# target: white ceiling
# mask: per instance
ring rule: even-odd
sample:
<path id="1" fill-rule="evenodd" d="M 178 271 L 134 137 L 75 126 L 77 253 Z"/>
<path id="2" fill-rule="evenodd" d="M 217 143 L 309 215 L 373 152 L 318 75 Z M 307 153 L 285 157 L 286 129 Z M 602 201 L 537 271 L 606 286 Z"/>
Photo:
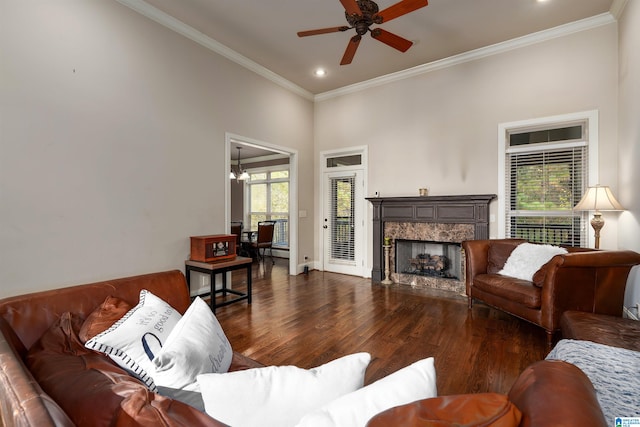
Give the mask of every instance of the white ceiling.
<path id="1" fill-rule="evenodd" d="M 344 66 L 338 65 L 350 38 L 356 30 L 299 38 L 298 31 L 347 25 L 343 7 L 339 0 L 276 0 L 269 1 L 195 0 L 118 0 L 136 9 L 145 9 L 148 16 L 160 11 L 219 43 L 312 94 L 319 94 L 375 78 L 545 30 L 607 13 L 622 0 L 475 0 L 430 0 L 427 6 L 379 26 L 415 43 L 407 52 L 402 53 L 368 36 L 364 36 L 352 63 Z M 394 4 L 397 0 L 377 0 L 380 10 Z M 315 77 L 312 72 L 319 67 L 325 68 L 328 74 L 322 78 Z"/>

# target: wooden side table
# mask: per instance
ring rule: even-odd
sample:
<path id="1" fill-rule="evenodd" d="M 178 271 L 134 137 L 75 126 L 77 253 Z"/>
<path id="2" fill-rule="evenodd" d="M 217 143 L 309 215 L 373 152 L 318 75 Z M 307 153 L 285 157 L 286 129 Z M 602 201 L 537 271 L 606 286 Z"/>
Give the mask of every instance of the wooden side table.
<path id="1" fill-rule="evenodd" d="M 215 313 L 216 308 L 228 305 L 246 299 L 248 304 L 251 304 L 252 284 L 252 258 L 238 257 L 232 260 L 216 262 L 202 262 L 189 260 L 185 261 L 185 275 L 189 291 L 190 293 L 190 281 L 191 271 L 201 272 L 210 275 L 210 284 L 211 310 Z M 242 292 L 232 289 L 227 288 L 226 272 L 243 269 L 246 269 L 247 279 L 247 292 Z M 222 285 L 221 289 L 215 289 L 215 278 L 216 274 L 222 274 Z M 218 303 L 215 296 L 220 293 L 225 299 L 228 293 L 238 296 L 232 299 L 226 299 Z"/>

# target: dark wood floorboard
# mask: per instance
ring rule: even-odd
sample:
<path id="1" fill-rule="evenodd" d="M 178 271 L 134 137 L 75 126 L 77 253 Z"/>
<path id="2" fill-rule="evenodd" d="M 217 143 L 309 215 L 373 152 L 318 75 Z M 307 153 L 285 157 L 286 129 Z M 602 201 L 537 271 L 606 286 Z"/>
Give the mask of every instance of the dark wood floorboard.
<path id="1" fill-rule="evenodd" d="M 365 351 L 373 356 L 364 381 L 368 384 L 418 360 L 431 356 L 435 358 L 438 393 L 444 395 L 477 392 L 507 392 L 521 371 L 530 364 L 546 356 L 545 334 L 542 329 L 480 303 L 475 303 L 473 309 L 468 311 L 466 297 L 442 291 L 417 289 L 404 285 L 384 286 L 359 277 L 314 271 L 306 275 L 288 276 L 287 260 L 277 259 L 275 267 L 268 262 L 253 265 L 253 303 L 249 306 L 244 301 L 217 309 L 216 315 L 234 349 L 267 365 L 294 365 L 309 369 L 346 354 Z M 233 287 L 240 290 L 247 288 L 244 272 L 233 272 Z"/>

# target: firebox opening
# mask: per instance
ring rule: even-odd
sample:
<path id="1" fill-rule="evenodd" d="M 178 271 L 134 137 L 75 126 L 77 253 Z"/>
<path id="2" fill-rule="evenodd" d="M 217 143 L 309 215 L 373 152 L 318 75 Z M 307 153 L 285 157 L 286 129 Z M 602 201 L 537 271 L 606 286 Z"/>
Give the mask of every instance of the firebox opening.
<path id="1" fill-rule="evenodd" d="M 461 246 L 459 243 L 406 240 L 395 240 L 395 265 L 397 273 L 416 275 L 459 280 L 461 276 Z"/>

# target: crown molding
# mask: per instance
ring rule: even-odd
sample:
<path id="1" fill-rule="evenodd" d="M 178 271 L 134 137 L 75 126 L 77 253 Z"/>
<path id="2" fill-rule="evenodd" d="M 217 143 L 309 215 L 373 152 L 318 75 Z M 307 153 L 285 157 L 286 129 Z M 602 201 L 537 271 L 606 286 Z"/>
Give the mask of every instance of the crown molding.
<path id="1" fill-rule="evenodd" d="M 610 8 L 610 13 L 617 19 L 615 20 L 619 20 L 628 2 L 628 0 L 614 0 Z"/>
<path id="2" fill-rule="evenodd" d="M 401 71 L 315 95 L 314 101 L 318 102 L 371 88 L 450 67 L 532 45 L 560 37 L 606 25 L 616 22 L 615 18 L 609 11 L 595 16 L 531 34 L 467 52 L 457 55 L 414 67 Z M 624 3 L 628 0 L 614 0 L 614 4 L 618 2 Z"/>
<path id="3" fill-rule="evenodd" d="M 425 64 L 315 95 L 277 74 L 169 15 L 150 5 L 143 0 L 116 0 L 121 4 L 162 25 L 186 37 L 212 51 L 244 67 L 294 93 L 306 99 L 314 101 L 322 101 L 435 71 L 506 52 L 571 34 L 614 23 L 624 10 L 628 0 L 614 0 L 609 12 L 524 36 Z"/>
<path id="4" fill-rule="evenodd" d="M 162 25 L 178 33 L 220 55 L 238 64 L 271 81 L 288 90 L 309 100 L 313 100 L 313 94 L 288 80 L 231 49 L 208 36 L 198 31 L 179 20 L 161 11 L 142 0 L 116 0 L 121 4 Z"/>

